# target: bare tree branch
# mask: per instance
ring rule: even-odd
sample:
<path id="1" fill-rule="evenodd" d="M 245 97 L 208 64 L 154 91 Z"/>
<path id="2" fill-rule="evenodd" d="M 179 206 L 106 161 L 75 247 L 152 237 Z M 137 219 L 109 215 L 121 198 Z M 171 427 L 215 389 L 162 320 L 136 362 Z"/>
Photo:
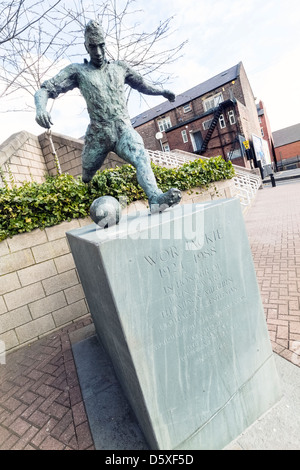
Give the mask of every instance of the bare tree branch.
<path id="1" fill-rule="evenodd" d="M 158 25 L 148 32 L 144 31 L 144 25 L 137 20 L 144 12 L 136 8 L 135 0 L 124 0 L 123 5 L 118 0 L 107 0 L 98 2 L 94 0 L 74 0 L 71 7 L 67 7 L 59 0 L 54 3 L 47 0 L 0 0 L 0 98 L 16 95 L 21 92 L 32 97 L 43 81 L 57 72 L 57 67 L 75 60 L 81 61 L 85 52 L 83 35 L 85 26 L 90 19 L 97 19 L 102 25 L 106 34 L 107 55 L 110 60 L 122 60 L 127 62 L 155 85 L 161 85 L 170 80 L 169 65 L 178 60 L 187 41 L 176 43 L 171 39 L 173 34 L 172 25 L 173 17 L 161 20 Z M 18 110 L 21 106 L 19 101 L 16 106 Z M 6 111 L 14 111 L 13 106 Z M 27 109 L 28 105 L 23 105 Z"/>
<path id="2" fill-rule="evenodd" d="M 31 28 L 43 18 L 47 16 L 50 11 L 55 9 L 62 0 L 57 0 L 55 4 L 51 6 L 41 13 L 38 7 L 45 3 L 45 0 L 39 1 L 27 8 L 26 9 L 25 0 L 13 1 L 8 2 L 1 2 L 1 6 L 2 8 L 0 16 L 0 45 L 12 40 L 22 35 L 26 30 Z M 5 17 L 5 12 L 8 8 L 9 14 L 2 22 L 3 15 Z M 25 23 L 20 21 L 25 18 Z"/>

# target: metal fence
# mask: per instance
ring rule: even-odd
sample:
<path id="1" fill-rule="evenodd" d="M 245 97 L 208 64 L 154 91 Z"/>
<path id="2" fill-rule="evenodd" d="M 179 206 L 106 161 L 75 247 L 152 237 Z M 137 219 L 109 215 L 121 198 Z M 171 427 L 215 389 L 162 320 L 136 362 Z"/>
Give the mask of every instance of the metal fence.
<path id="1" fill-rule="evenodd" d="M 277 168 L 279 171 L 283 170 L 287 170 L 291 169 L 300 168 L 300 155 L 298 155 L 296 156 L 291 158 L 279 160 L 277 160 Z"/>

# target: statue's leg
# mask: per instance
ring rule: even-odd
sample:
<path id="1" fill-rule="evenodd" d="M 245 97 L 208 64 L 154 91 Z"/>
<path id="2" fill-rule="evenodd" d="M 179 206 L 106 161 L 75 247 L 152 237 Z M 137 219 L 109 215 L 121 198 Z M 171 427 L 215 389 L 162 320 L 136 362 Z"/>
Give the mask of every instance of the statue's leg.
<path id="1" fill-rule="evenodd" d="M 107 155 L 109 151 L 108 143 L 110 146 L 111 144 L 108 138 L 107 141 L 104 137 L 104 133 L 99 129 L 95 129 L 92 125 L 90 125 L 85 136 L 85 143 L 82 154 L 82 179 L 84 183 L 90 182 L 95 174 L 102 166 Z"/>
<path id="2" fill-rule="evenodd" d="M 138 182 L 145 192 L 148 198 L 151 212 L 155 212 L 162 211 L 169 207 L 179 203 L 181 198 L 181 194 L 179 190 L 171 188 L 168 192 L 164 193 L 158 188 L 156 180 L 152 170 L 149 155 L 145 150 L 142 138 L 133 128 L 127 127 L 123 127 L 120 138 L 116 146 L 116 153 L 127 162 L 135 166 L 137 173 L 137 178 Z"/>

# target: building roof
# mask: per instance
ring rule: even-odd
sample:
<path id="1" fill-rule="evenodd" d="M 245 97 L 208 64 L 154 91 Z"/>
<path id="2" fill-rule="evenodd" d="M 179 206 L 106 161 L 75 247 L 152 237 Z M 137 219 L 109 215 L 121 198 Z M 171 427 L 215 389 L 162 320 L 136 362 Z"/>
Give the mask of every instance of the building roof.
<path id="1" fill-rule="evenodd" d="M 131 119 L 132 127 L 137 127 L 158 117 L 165 114 L 171 110 L 183 105 L 213 90 L 218 88 L 227 83 L 234 80 L 239 76 L 241 63 L 240 63 L 224 71 L 200 84 L 176 96 L 175 102 L 166 101 L 142 113 Z"/>
<path id="2" fill-rule="evenodd" d="M 274 142 L 274 146 L 275 148 L 295 142 L 300 141 L 300 123 L 297 124 L 283 129 L 281 129 L 272 133 Z"/>

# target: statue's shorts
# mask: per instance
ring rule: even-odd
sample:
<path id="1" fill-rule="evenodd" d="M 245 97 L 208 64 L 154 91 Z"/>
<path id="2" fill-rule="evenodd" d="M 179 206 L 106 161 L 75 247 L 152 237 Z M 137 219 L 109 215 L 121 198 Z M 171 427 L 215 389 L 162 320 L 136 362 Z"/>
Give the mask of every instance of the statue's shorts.
<path id="1" fill-rule="evenodd" d="M 89 182 L 97 171 L 101 168 L 105 159 L 109 152 L 115 152 L 118 156 L 134 166 L 142 164 L 150 165 L 149 156 L 145 151 L 143 141 L 140 135 L 128 124 L 120 120 L 107 123 L 99 122 L 92 122 L 88 127 L 85 137 L 85 143 L 82 154 L 82 177 L 84 182 Z"/>

